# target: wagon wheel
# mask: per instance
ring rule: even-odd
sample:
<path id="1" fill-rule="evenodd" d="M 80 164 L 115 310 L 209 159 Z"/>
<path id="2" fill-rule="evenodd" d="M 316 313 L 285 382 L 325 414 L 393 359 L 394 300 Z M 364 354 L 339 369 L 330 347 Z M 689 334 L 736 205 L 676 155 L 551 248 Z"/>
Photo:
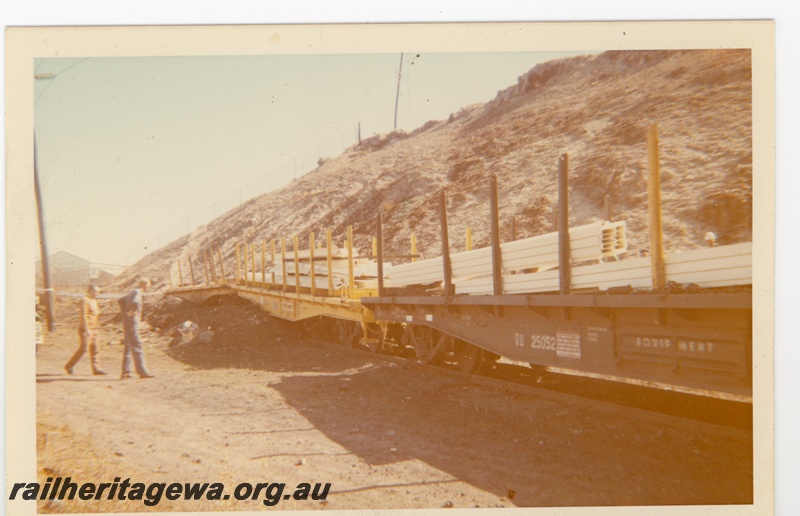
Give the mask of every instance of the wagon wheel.
<path id="1" fill-rule="evenodd" d="M 340 319 L 336 319 L 336 331 L 339 343 L 349 346 L 354 346 L 358 343 L 357 332 L 359 328 L 357 324 L 351 321 Z"/>
<path id="2" fill-rule="evenodd" d="M 393 323 L 389 323 L 382 345 L 382 352 L 389 354 L 401 354 L 407 348 L 409 348 L 413 345 L 409 342 L 406 342 L 405 337 L 405 329 L 403 325 Z"/>
<path id="3" fill-rule="evenodd" d="M 367 341 L 366 345 L 370 352 L 375 353 L 380 353 L 384 351 L 384 333 L 382 329 L 378 324 L 371 323 L 367 325 Z"/>
<path id="4" fill-rule="evenodd" d="M 458 339 L 455 346 L 454 354 L 459 367 L 462 372 L 473 374 L 479 372 L 484 364 L 484 350 L 472 344 Z"/>
<path id="5" fill-rule="evenodd" d="M 425 326 L 417 326 L 412 328 L 411 336 L 417 358 L 422 362 L 426 364 L 435 365 L 441 363 L 444 357 L 442 350 L 445 346 L 446 342 L 443 341 L 449 337 L 440 334 L 429 327 Z"/>

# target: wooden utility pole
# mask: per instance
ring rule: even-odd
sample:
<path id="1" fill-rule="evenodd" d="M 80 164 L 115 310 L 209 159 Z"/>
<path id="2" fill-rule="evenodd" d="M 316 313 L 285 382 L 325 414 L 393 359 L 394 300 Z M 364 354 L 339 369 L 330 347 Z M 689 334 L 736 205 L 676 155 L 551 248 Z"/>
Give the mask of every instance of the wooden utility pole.
<path id="1" fill-rule="evenodd" d="M 41 261 L 42 265 L 43 284 L 45 291 L 45 299 L 47 326 L 49 332 L 55 331 L 54 294 L 50 278 L 49 257 L 48 259 L 46 240 L 42 198 L 37 163 L 36 139 L 34 134 L 34 182 L 38 221 L 39 226 L 40 246 Z"/>
<path id="2" fill-rule="evenodd" d="M 397 130 L 397 120 L 399 100 L 401 81 L 402 73 L 403 57 L 403 53 L 401 53 L 400 58 L 400 62 L 398 74 L 397 86 L 396 99 L 394 119 L 394 129 Z"/>

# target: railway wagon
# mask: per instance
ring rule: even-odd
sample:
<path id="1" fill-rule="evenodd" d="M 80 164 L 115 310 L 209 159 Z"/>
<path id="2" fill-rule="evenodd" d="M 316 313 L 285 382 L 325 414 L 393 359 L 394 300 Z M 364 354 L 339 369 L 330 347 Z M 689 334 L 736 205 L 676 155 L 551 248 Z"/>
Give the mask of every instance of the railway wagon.
<path id="1" fill-rule="evenodd" d="M 284 237 L 277 252 L 275 240 L 262 243 L 258 268 L 256 244 L 236 245 L 236 277 L 217 276 L 212 252 L 204 255 L 205 283 L 187 283 L 178 265 L 179 281 L 167 293 L 196 303 L 225 293 L 247 298 L 272 315 L 292 321 L 321 320 L 344 343 L 365 346 L 376 353 L 409 348 L 425 363 L 454 362 L 465 372 L 476 373 L 502 358 L 564 373 L 580 374 L 741 401 L 752 402 L 752 247 L 749 242 L 664 255 L 660 241 L 660 206 L 652 200 L 650 256 L 631 257 L 626 247 L 624 222 L 599 221 L 579 228 L 569 228 L 565 154 L 560 161 L 558 231 L 518 241 L 500 242 L 496 177 L 490 180 L 491 246 L 450 255 L 445 194 L 440 195 L 442 254 L 434 259 L 417 260 L 414 237 L 409 263 L 391 266 L 382 253 L 382 220 L 379 214 L 372 258 L 355 256 L 351 227 L 343 249 L 333 245 L 329 230 L 325 248 L 316 247 L 312 233 L 307 249 L 301 251 L 297 235 L 290 253 Z"/>

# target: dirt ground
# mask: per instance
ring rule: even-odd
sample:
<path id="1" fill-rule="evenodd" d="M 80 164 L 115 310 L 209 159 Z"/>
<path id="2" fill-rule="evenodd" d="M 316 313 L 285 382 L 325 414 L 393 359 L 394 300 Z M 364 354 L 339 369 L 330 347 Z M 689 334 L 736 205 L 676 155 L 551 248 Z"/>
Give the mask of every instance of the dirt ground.
<path id="1" fill-rule="evenodd" d="M 148 299 L 144 337 L 148 365 L 155 378 L 119 381 L 122 329 L 113 319 L 113 301 L 104 302 L 100 358 L 109 376 L 92 376 L 87 356 L 69 377 L 62 368 L 78 342 L 75 329 L 76 299 L 58 301 L 59 331 L 48 335 L 37 356 L 38 478 L 69 476 L 76 482 L 112 482 L 116 476 L 136 482 L 223 482 L 228 494 L 240 483 L 331 483 L 327 500 L 283 500 L 271 509 L 370 509 L 702 504 L 749 504 L 753 497 L 751 432 L 546 392 L 529 392 L 477 381 L 447 370 L 426 367 L 405 359 L 372 354 L 314 340 L 296 326 L 268 317 L 247 303 L 197 307 L 179 301 L 156 301 Z M 166 501 L 150 507 L 139 501 L 39 501 L 39 512 L 266 510 L 263 500 L 231 500 Z M 181 338 L 172 329 L 186 320 L 198 323 L 197 330 Z"/>

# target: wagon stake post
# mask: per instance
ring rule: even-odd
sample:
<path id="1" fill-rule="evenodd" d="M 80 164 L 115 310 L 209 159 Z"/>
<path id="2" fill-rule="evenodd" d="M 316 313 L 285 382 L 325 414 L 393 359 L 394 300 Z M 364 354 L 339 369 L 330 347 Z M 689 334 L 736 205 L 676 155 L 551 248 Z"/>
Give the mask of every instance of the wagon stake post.
<path id="1" fill-rule="evenodd" d="M 559 195 L 558 208 L 558 229 L 559 251 L 559 282 L 560 292 L 563 296 L 569 294 L 571 289 L 571 282 L 570 257 L 571 253 L 569 231 L 569 209 L 568 186 L 568 156 L 566 153 L 561 155 L 559 162 L 558 191 Z"/>
<path id="2" fill-rule="evenodd" d="M 660 187 L 660 173 L 658 143 L 658 125 L 654 124 L 649 127 L 647 136 L 648 148 L 648 177 L 647 188 L 650 241 L 650 249 L 653 283 L 653 290 L 663 289 L 666 285 L 666 269 L 664 255 Z"/>

